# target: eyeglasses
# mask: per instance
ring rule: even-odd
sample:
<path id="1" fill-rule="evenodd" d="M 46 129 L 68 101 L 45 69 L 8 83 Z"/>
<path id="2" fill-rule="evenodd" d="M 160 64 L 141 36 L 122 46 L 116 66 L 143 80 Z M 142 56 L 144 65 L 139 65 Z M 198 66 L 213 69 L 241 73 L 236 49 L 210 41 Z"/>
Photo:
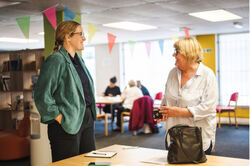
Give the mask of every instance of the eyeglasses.
<path id="1" fill-rule="evenodd" d="M 175 53 L 176 55 L 179 53 L 178 49 L 175 49 L 174 51 L 174 55 Z"/>
<path id="2" fill-rule="evenodd" d="M 71 33 L 71 36 L 75 35 L 73 34 L 78 34 L 83 37 L 86 35 L 82 32 L 75 32 Z"/>

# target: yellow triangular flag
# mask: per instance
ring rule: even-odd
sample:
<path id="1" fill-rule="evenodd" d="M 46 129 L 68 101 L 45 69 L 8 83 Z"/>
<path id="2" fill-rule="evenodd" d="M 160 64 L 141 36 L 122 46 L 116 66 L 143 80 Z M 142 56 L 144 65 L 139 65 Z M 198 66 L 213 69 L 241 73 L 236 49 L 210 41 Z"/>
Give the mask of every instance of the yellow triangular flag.
<path id="1" fill-rule="evenodd" d="M 97 27 L 89 23 L 88 24 L 88 42 L 89 44 L 95 34 L 97 30 Z"/>
<path id="2" fill-rule="evenodd" d="M 81 24 L 81 15 L 76 13 L 75 12 L 76 15 L 73 20 L 74 21 L 75 21 L 80 24 Z"/>
<path id="3" fill-rule="evenodd" d="M 178 35 L 176 35 L 171 38 L 175 41 L 177 41 L 179 39 Z"/>

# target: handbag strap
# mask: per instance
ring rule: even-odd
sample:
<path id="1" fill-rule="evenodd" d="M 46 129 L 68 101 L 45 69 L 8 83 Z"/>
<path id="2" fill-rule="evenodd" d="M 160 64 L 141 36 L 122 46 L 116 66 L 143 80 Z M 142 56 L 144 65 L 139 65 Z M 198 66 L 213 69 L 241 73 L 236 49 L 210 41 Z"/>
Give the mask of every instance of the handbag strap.
<path id="1" fill-rule="evenodd" d="M 168 131 L 165 138 L 165 142 L 166 142 L 165 146 L 167 150 L 169 150 L 168 141 L 167 137 L 169 133 L 170 130 L 168 130 Z"/>
<path id="2" fill-rule="evenodd" d="M 179 125 L 181 124 L 174 126 L 169 129 L 168 130 L 167 134 L 166 135 L 166 139 L 165 137 L 166 146 L 165 144 L 167 151 L 169 148 L 167 138 L 168 135 L 170 130 L 174 129 L 172 128 L 181 127 L 190 127 L 187 125 Z"/>

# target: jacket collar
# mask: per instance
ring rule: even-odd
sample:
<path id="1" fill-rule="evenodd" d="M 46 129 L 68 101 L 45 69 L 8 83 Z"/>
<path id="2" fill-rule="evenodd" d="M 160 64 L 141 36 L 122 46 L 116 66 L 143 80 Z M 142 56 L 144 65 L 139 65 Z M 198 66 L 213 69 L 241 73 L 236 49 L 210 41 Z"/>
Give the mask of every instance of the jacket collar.
<path id="1" fill-rule="evenodd" d="M 68 63 L 71 63 L 71 60 L 69 56 L 68 57 L 68 53 L 67 50 L 63 47 L 62 46 L 59 50 L 59 52 L 63 54 L 64 56 L 64 57 Z"/>

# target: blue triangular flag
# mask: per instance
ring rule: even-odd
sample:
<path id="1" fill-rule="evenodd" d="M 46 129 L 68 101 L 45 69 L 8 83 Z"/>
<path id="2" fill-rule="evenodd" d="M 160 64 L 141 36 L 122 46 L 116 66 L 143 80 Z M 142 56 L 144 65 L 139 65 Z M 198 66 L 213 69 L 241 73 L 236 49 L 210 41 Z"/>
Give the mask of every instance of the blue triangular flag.
<path id="1" fill-rule="evenodd" d="M 159 40 L 158 44 L 159 42 L 160 51 L 161 49 L 161 53 L 163 56 L 163 51 L 164 47 L 163 49 L 164 44 L 164 40 Z"/>
<path id="2" fill-rule="evenodd" d="M 73 20 L 75 17 L 77 15 L 73 13 L 70 9 L 66 8 L 64 10 L 64 21 Z"/>

